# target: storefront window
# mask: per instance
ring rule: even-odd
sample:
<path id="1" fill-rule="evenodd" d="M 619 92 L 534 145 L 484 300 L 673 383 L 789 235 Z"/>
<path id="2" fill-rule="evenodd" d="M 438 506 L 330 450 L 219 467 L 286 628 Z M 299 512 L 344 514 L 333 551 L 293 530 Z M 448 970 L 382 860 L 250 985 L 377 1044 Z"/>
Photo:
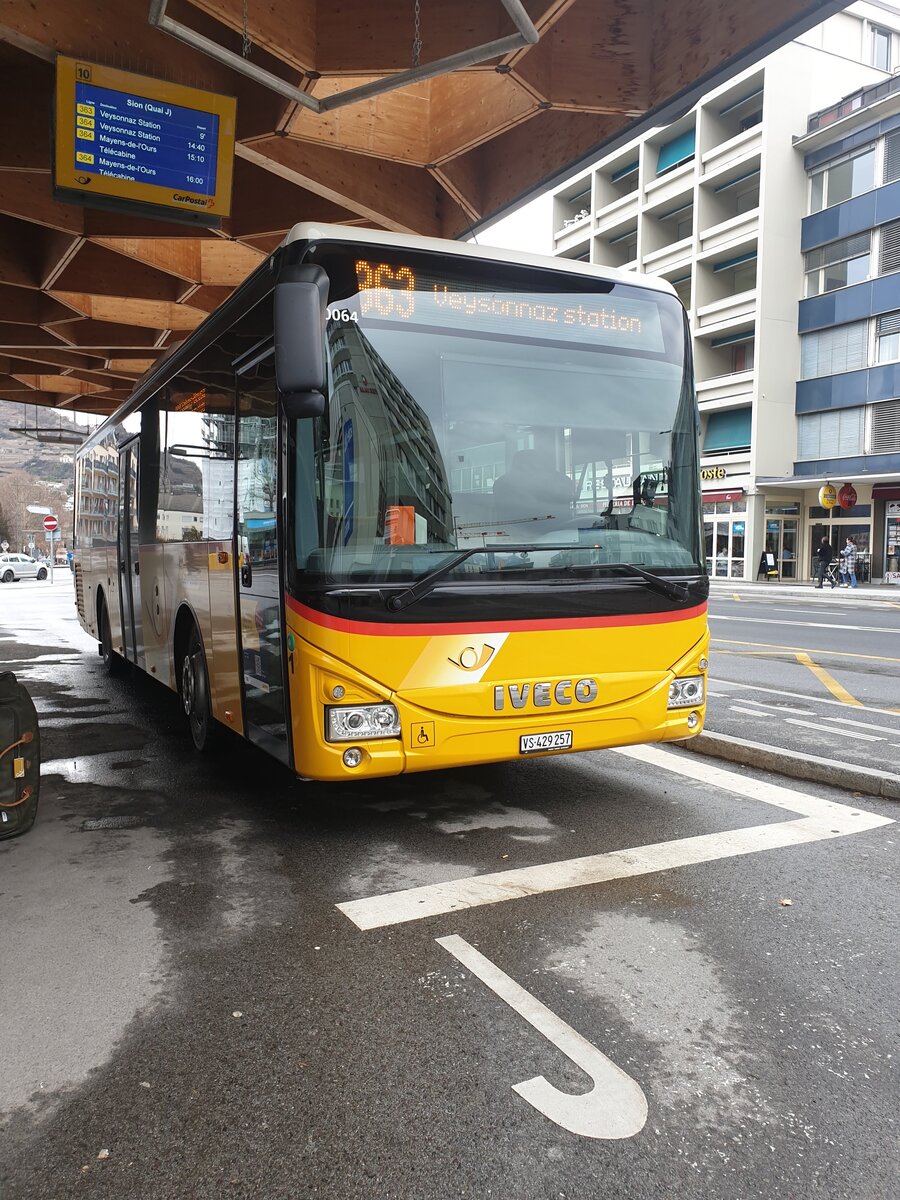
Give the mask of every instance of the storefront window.
<path id="1" fill-rule="evenodd" d="M 706 566 L 710 576 L 722 578 L 744 578 L 744 552 L 746 528 L 746 500 L 710 502 L 703 504 Z"/>
<path id="2" fill-rule="evenodd" d="M 900 585 L 900 501 L 888 501 L 886 505 L 885 524 L 885 551 L 884 582 Z"/>

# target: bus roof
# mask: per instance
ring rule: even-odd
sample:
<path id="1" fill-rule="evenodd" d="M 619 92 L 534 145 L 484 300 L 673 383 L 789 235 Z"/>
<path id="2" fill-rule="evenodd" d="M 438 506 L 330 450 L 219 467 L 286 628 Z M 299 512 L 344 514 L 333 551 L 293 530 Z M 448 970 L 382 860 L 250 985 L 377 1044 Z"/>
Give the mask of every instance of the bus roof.
<path id="1" fill-rule="evenodd" d="M 604 281 L 624 283 L 676 295 L 675 290 L 668 281 L 655 277 L 559 256 L 544 255 L 485 245 L 363 228 L 305 222 L 296 224 L 283 239 L 282 246 L 301 240 L 307 241 L 326 240 L 357 242 L 396 248 L 448 254 L 583 275 Z"/>

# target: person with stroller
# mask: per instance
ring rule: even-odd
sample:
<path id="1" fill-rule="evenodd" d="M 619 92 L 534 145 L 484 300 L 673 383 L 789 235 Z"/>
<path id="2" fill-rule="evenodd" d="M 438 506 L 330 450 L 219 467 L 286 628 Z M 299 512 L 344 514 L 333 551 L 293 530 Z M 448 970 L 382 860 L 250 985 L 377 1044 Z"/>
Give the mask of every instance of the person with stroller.
<path id="1" fill-rule="evenodd" d="M 827 536 L 823 536 L 816 552 L 816 575 L 817 581 L 814 587 L 821 589 L 828 572 L 828 568 L 834 556 L 832 547 Z M 833 577 L 829 577 L 832 590 L 837 586 Z"/>
<path id="2" fill-rule="evenodd" d="M 840 551 L 841 567 L 840 574 L 842 587 L 857 587 L 856 565 L 858 554 L 857 548 L 851 537 L 848 537 L 844 548 Z"/>

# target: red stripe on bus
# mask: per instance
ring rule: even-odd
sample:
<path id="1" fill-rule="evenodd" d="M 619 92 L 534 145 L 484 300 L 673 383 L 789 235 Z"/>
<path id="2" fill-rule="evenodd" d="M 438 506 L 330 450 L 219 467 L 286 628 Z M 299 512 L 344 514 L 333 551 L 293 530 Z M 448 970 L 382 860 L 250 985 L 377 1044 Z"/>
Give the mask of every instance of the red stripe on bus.
<path id="1" fill-rule="evenodd" d="M 656 625 L 691 620 L 706 613 L 707 603 L 701 604 L 689 609 L 663 613 L 624 614 L 615 616 L 476 623 L 385 624 L 332 617 L 307 606 L 285 595 L 286 606 L 292 611 L 313 624 L 333 631 L 378 636 L 450 636 L 457 635 L 528 632 Z"/>

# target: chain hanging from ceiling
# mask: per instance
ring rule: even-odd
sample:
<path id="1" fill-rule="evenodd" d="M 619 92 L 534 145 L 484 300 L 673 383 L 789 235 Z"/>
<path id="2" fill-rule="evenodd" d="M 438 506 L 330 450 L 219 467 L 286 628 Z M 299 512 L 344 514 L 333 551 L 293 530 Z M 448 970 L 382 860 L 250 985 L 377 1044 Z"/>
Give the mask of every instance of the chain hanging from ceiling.
<path id="1" fill-rule="evenodd" d="M 420 28 L 421 5 L 420 0 L 415 0 L 414 9 L 414 33 L 412 47 L 412 67 L 417 68 L 420 64 L 420 59 L 422 47 Z"/>
<path id="2" fill-rule="evenodd" d="M 249 58 L 252 45 L 248 27 L 248 0 L 243 0 L 242 15 L 242 55 L 245 59 Z"/>

